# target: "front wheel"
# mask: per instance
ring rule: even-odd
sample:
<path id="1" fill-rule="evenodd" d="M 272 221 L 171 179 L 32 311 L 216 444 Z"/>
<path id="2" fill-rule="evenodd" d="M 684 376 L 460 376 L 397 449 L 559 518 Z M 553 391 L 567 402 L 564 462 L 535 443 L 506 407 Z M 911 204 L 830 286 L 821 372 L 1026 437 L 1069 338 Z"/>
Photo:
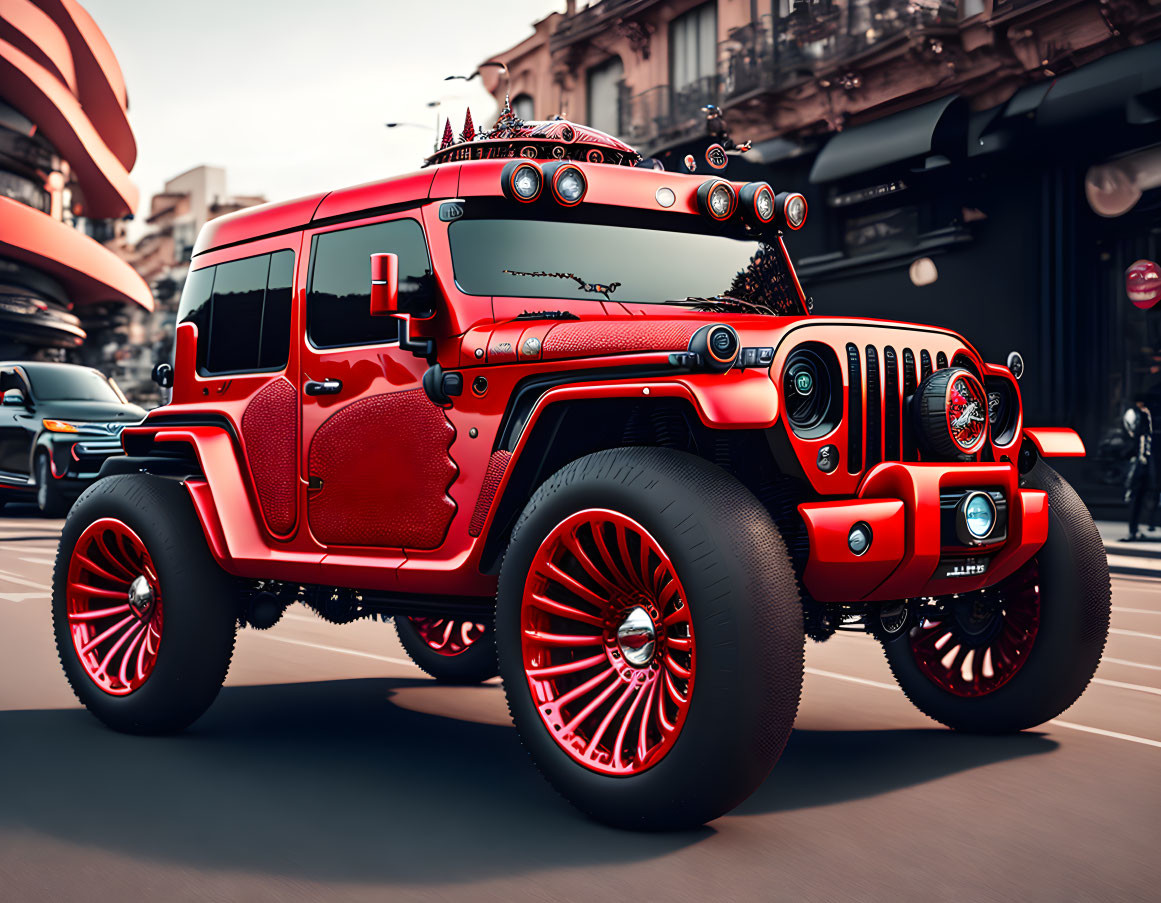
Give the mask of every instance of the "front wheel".
<path id="1" fill-rule="evenodd" d="M 479 684 L 498 674 L 493 628 L 485 623 L 445 618 L 396 616 L 394 620 L 400 641 L 411 660 L 427 674 L 441 682 L 457 684 Z"/>
<path id="2" fill-rule="evenodd" d="M 54 570 L 52 612 L 57 650 L 68 681 L 81 703 L 106 725 L 126 733 L 155 734 L 181 730 L 198 718 L 214 700 L 226 675 L 233 650 L 238 612 L 233 584 L 212 558 L 185 487 L 176 481 L 144 474 L 131 474 L 100 479 L 80 496 L 64 525 Z"/>
<path id="3" fill-rule="evenodd" d="M 921 712 L 950 727 L 972 732 L 1001 733 L 1027 729 L 1053 719 L 1079 699 L 1097 669 L 1108 633 L 1111 607 L 1110 577 L 1103 543 L 1090 514 L 1072 488 L 1042 460 L 1025 477 L 1025 486 L 1048 492 L 1050 525 L 1047 542 L 1031 561 L 997 586 L 944 601 L 942 616 L 932 616 L 884 644 L 887 660 L 902 690 Z"/>
<path id="4" fill-rule="evenodd" d="M 778 530 L 755 497 L 726 472 L 692 455 L 659 448 L 623 448 L 591 454 L 564 467 L 536 491 L 516 525 L 500 574 L 496 628 L 500 667 L 513 721 L 533 761 L 563 796 L 595 819 L 615 826 L 640 829 L 680 829 L 698 826 L 729 811 L 759 786 L 781 754 L 794 721 L 803 675 L 803 626 L 795 576 Z"/>

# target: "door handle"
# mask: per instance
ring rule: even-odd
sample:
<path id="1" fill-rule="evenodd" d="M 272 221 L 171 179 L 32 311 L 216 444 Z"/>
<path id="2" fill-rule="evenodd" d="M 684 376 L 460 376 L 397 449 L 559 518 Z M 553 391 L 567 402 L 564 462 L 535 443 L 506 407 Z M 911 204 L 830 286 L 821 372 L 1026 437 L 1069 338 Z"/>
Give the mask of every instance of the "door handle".
<path id="1" fill-rule="evenodd" d="M 332 378 L 321 381 L 309 380 L 305 383 L 304 388 L 305 393 L 309 396 L 334 395 L 342 392 L 342 384 L 341 380 Z"/>

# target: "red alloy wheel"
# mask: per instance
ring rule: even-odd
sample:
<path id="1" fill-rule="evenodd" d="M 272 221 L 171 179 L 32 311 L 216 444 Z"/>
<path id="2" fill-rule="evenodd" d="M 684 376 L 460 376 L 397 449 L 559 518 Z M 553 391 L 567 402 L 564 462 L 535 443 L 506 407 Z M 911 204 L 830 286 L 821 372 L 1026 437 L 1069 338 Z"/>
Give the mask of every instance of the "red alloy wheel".
<path id="1" fill-rule="evenodd" d="M 1034 559 L 994 589 L 993 593 L 986 592 L 954 601 L 947 616 L 937 620 L 925 620 L 911 632 L 910 642 L 915 661 L 924 675 L 942 689 L 961 697 L 979 697 L 994 692 L 1007 683 L 1023 666 L 1034 644 L 1040 623 L 1040 598 L 1038 569 Z"/>
<path id="2" fill-rule="evenodd" d="M 636 521 L 612 510 L 590 509 L 571 515 L 552 530 L 538 548 L 525 583 L 521 614 L 521 646 L 526 679 L 544 724 L 561 749 L 581 765 L 601 774 L 628 776 L 639 774 L 657 764 L 675 745 L 688 714 L 694 686 L 696 654 L 688 600 L 671 561 L 654 538 Z"/>
<path id="3" fill-rule="evenodd" d="M 70 632 L 78 660 L 95 685 L 110 695 L 126 696 L 143 686 L 155 668 L 163 627 L 163 604 L 157 572 L 141 538 L 121 520 L 103 517 L 89 525 L 81 534 L 73 548 L 67 578 L 67 614 Z"/>
<path id="4" fill-rule="evenodd" d="M 464 652 L 484 634 L 485 628 L 484 624 L 458 620 L 439 618 L 411 617 L 410 620 L 422 640 L 430 649 L 438 654 L 450 657 L 458 655 Z"/>

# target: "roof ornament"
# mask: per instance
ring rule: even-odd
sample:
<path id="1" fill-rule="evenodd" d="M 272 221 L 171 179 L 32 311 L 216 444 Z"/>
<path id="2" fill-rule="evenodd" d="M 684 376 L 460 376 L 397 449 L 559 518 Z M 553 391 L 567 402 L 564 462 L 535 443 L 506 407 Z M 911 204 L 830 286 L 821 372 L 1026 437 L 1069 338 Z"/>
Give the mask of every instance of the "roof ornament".
<path id="1" fill-rule="evenodd" d="M 443 135 L 439 149 L 441 150 L 450 146 L 454 143 L 454 135 L 449 117 L 446 121 Z"/>
<path id="2" fill-rule="evenodd" d="M 464 128 L 460 135 L 461 141 L 468 142 L 472 141 L 476 135 L 476 130 L 472 118 L 470 108 L 467 107 Z"/>

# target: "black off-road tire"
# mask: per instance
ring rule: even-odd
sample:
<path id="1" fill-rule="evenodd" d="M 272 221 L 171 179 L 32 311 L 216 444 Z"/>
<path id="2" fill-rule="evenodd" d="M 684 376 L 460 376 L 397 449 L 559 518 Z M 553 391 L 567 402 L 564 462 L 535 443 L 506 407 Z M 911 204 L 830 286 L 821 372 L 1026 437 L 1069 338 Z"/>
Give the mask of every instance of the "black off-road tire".
<path id="1" fill-rule="evenodd" d="M 696 827 L 725 814 L 749 796 L 765 779 L 783 751 L 796 716 L 803 677 L 803 621 L 797 581 L 780 534 L 764 508 L 748 490 L 726 472 L 693 455 L 662 448 L 620 448 L 591 454 L 565 466 L 540 486 L 526 506 L 514 530 L 500 574 L 496 624 L 499 664 L 513 721 L 532 760 L 558 792 L 592 818 L 617 827 L 646 830 L 676 830 Z M 629 516 L 648 530 L 670 558 L 686 593 L 698 656 L 697 671 L 684 728 L 667 754 L 651 767 L 630 776 L 603 775 L 580 764 L 560 748 L 541 718 L 526 679 L 521 644 L 521 611 L 526 577 L 539 546 L 557 525 L 576 512 L 597 507 Z"/>
<path id="2" fill-rule="evenodd" d="M 108 727 L 133 734 L 165 734 L 183 730 L 203 714 L 216 697 L 227 674 L 235 642 L 238 612 L 234 583 L 212 558 L 186 488 L 180 482 L 143 473 L 107 477 L 91 485 L 78 499 L 64 525 L 54 570 L 52 612 L 57 651 L 69 683 L 81 703 Z M 68 624 L 67 589 L 69 566 L 74 547 L 85 528 L 100 518 L 116 518 L 131 528 L 144 543 L 158 574 L 164 608 L 164 620 L 155 667 L 142 686 L 125 696 L 108 695 L 90 679 L 79 661 Z"/>
<path id="3" fill-rule="evenodd" d="M 48 518 L 56 518 L 63 517 L 69 511 L 69 500 L 62 492 L 52 475 L 50 461 L 47 453 L 42 451 L 36 454 L 34 466 L 34 473 L 37 485 L 36 494 L 36 501 L 38 509 L 41 515 Z"/>
<path id="4" fill-rule="evenodd" d="M 464 685 L 478 684 L 497 676 L 498 670 L 493 626 L 485 626 L 483 634 L 464 650 L 454 655 L 441 654 L 433 649 L 425 641 L 410 618 L 401 615 L 394 618 L 396 630 L 401 643 L 411 660 L 423 671 L 438 681 L 445 683 Z"/>
<path id="5" fill-rule="evenodd" d="M 1047 491 L 1049 504 L 1049 532 L 1047 542 L 1036 556 L 1041 600 L 1039 628 L 1026 660 L 1006 684 L 983 696 L 961 697 L 946 691 L 927 678 L 917 666 L 906 632 L 884 644 L 887 660 L 900 687 L 915 706 L 931 718 L 953 729 L 981 733 L 1009 733 L 1033 727 L 1057 717 L 1075 702 L 1086 689 L 1100 663 L 1110 624 L 1111 588 L 1105 548 L 1090 513 L 1070 485 L 1041 459 L 1021 481 L 1021 486 Z"/>

